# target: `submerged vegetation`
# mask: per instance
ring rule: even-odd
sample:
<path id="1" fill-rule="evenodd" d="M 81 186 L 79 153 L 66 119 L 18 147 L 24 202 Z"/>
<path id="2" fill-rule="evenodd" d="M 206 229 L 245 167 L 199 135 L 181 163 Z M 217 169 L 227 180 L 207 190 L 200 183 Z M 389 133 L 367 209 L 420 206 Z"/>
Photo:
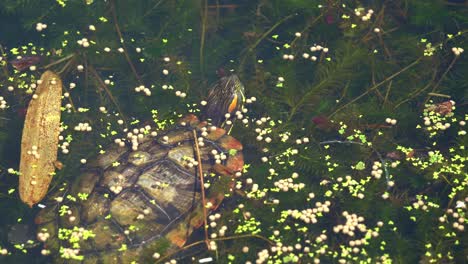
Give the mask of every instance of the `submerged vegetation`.
<path id="1" fill-rule="evenodd" d="M 209 84 L 233 70 L 245 85 L 245 110 L 237 112 L 231 135 L 243 143 L 245 164 L 220 208 L 206 216 L 204 228 L 173 255 L 157 247 L 151 256 L 127 256 L 128 263 L 183 263 L 197 261 L 223 263 L 464 263 L 468 254 L 466 229 L 468 193 L 467 144 L 467 115 L 468 67 L 465 51 L 468 47 L 468 10 L 466 1 L 333 1 L 300 0 L 214 1 L 183 1 L 59 0 L 53 1 L 5 0 L 0 2 L 0 66 L 0 211 L 0 263 L 48 263 L 53 259 L 86 260 L 88 256 L 79 250 L 97 235 L 78 225 L 60 229 L 57 235 L 39 229 L 33 241 L 19 243 L 9 237 L 10 227 L 21 222 L 31 226 L 42 204 L 31 209 L 20 201 L 18 191 L 20 138 L 26 109 L 42 73 L 50 69 L 59 75 L 64 85 L 58 159 L 64 165 L 53 177 L 48 195 L 67 188 L 80 175 L 79 170 L 107 150 L 109 145 L 139 147 L 128 133 L 151 135 L 151 128 L 161 130 L 172 127 L 181 116 L 201 112 Z M 88 199 L 88 192 L 53 198 L 59 206 L 59 221 L 70 220 L 74 212 L 62 202 Z M 57 253 L 43 246 L 52 234 L 63 242 Z M 130 245 L 121 242 L 115 252 L 125 252 Z M 222 154 L 235 155 L 233 150 Z"/>

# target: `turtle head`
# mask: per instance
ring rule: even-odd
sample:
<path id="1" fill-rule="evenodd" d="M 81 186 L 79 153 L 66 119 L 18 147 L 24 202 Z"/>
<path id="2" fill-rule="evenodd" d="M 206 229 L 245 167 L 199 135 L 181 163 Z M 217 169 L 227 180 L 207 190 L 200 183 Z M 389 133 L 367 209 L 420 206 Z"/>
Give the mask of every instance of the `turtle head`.
<path id="1" fill-rule="evenodd" d="M 203 113 L 203 120 L 209 120 L 214 126 L 226 128 L 226 121 L 231 118 L 226 118 L 227 114 L 232 117 L 235 115 L 236 111 L 241 110 L 245 100 L 244 91 L 244 87 L 237 75 L 233 74 L 231 75 L 220 78 L 210 89 L 207 100 L 207 104 Z"/>

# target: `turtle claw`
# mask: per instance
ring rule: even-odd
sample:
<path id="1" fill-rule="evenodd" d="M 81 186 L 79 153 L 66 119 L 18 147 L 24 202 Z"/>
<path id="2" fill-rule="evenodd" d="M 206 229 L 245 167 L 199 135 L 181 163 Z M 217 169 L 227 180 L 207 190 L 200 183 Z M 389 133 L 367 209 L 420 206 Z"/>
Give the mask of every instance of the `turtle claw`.
<path id="1" fill-rule="evenodd" d="M 221 175 L 224 176 L 230 176 L 234 175 L 235 171 L 234 171 L 230 168 L 227 166 L 220 164 L 215 164 L 213 167 L 213 169 L 216 173 Z"/>
<path id="2" fill-rule="evenodd" d="M 168 233 L 166 236 L 171 242 L 173 244 L 180 248 L 182 248 L 185 244 L 187 240 L 187 230 L 184 228 L 178 228 Z"/>
<path id="3" fill-rule="evenodd" d="M 179 124 L 184 123 L 188 124 L 193 127 L 194 127 L 199 123 L 200 123 L 199 119 L 194 115 L 193 114 L 189 114 L 179 120 Z"/>

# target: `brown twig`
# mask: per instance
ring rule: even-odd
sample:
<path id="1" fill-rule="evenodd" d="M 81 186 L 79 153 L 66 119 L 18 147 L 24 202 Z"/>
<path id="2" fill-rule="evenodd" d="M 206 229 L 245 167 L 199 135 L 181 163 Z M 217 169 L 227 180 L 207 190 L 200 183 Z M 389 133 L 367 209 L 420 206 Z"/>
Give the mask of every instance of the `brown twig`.
<path id="1" fill-rule="evenodd" d="M 429 96 L 439 97 L 446 98 L 450 99 L 452 97 L 449 95 L 437 93 L 429 92 L 428 95 Z"/>
<path id="2" fill-rule="evenodd" d="M 65 57 L 51 63 L 40 68 L 44 69 L 48 69 L 53 66 L 61 63 L 67 60 L 72 60 L 73 58 L 76 54 L 74 53 L 72 54 L 71 54 Z"/>
<path id="3" fill-rule="evenodd" d="M 249 238 L 256 238 L 262 240 L 266 242 L 270 245 L 274 245 L 274 242 L 262 236 L 253 234 L 249 234 L 245 235 L 241 235 L 225 237 L 212 239 L 214 241 L 222 241 L 238 239 Z M 198 241 L 185 246 L 178 250 L 170 254 L 164 256 L 157 260 L 156 263 L 160 263 L 165 260 L 185 250 L 189 249 L 202 243 L 204 243 L 204 241 Z"/>
<path id="4" fill-rule="evenodd" d="M 198 164 L 198 167 L 197 165 L 200 180 L 201 188 L 202 201 L 204 220 L 203 218 L 204 224 L 205 242 L 208 248 L 209 248 L 208 228 L 207 219 L 206 201 L 204 185 L 204 179 L 202 167 L 202 164 L 198 142 L 196 130 L 194 128 L 193 133 L 193 135 L 195 147 L 196 156 Z"/>
<path id="5" fill-rule="evenodd" d="M 114 23 L 115 28 L 119 38 L 120 42 L 122 45 L 124 51 L 124 55 L 135 77 L 141 86 L 143 84 L 142 80 L 137 72 L 135 67 L 132 62 L 128 53 L 126 45 L 118 23 L 117 16 L 115 8 L 115 1 L 111 1 L 111 12 L 113 17 Z"/>
<path id="6" fill-rule="evenodd" d="M 66 64 L 61 68 L 63 69 L 59 69 L 61 70 L 56 73 L 60 75 L 65 72 L 69 66 L 73 63 L 73 58 L 69 60 L 68 60 Z"/>

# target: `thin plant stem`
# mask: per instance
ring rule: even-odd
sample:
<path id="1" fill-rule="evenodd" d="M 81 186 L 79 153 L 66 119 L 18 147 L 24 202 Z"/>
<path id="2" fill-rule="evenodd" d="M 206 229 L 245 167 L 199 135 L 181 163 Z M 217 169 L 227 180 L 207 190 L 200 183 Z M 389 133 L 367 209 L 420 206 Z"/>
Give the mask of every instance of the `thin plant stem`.
<path id="1" fill-rule="evenodd" d="M 338 100 L 340 101 L 345 97 L 349 87 L 350 81 L 348 81 L 343 89 L 342 94 Z"/>
<path id="2" fill-rule="evenodd" d="M 251 52 L 257 47 L 260 42 L 264 39 L 274 30 L 280 25 L 291 18 L 297 15 L 296 13 L 285 17 L 276 23 L 268 30 L 252 45 L 248 48 L 248 51 Z"/>
<path id="3" fill-rule="evenodd" d="M 331 114 L 328 116 L 330 117 L 334 116 L 337 113 L 350 105 L 354 103 L 366 95 L 370 92 L 378 88 L 385 83 L 391 80 L 407 70 L 419 63 L 419 61 L 423 58 L 421 57 L 420 57 L 402 69 L 388 77 L 379 83 L 375 85 L 370 88 L 365 92 L 355 98 L 346 104 L 340 107 Z"/>
<path id="4" fill-rule="evenodd" d="M 388 85 L 388 86 L 385 96 L 384 101 L 382 105 L 382 108 L 384 108 L 388 100 L 388 99 L 392 85 L 393 81 L 391 80 Z"/>
<path id="5" fill-rule="evenodd" d="M 200 180 L 201 187 L 202 203 L 203 211 L 204 219 L 203 217 L 204 224 L 204 228 L 205 240 L 204 240 L 208 248 L 209 248 L 208 228 L 207 219 L 206 201 L 204 185 L 204 179 L 201 159 L 199 146 L 198 143 L 196 130 L 194 128 L 193 133 L 193 134 L 196 156 L 198 164 L 197 169 L 198 167 L 198 172 Z"/>
<path id="6" fill-rule="evenodd" d="M 4 74 L 6 78 L 6 80 L 9 76 L 9 74 L 7 64 L 5 64 L 3 68 L 2 66 Z M 0 50 L 1 54 L 0 54 L 3 58 L 5 56 L 6 58 L 6 54 L 4 49 L 2 45 L 0 45 Z"/>
<path id="7" fill-rule="evenodd" d="M 293 17 L 297 15 L 297 13 L 295 13 L 285 17 L 276 23 L 269 29 L 265 32 L 262 35 L 256 42 L 249 47 L 245 49 L 241 52 L 243 55 L 238 67 L 239 71 L 244 68 L 243 67 L 247 56 L 251 53 L 252 53 L 262 40 L 263 40 L 274 30 L 283 23 Z"/>
<path id="8" fill-rule="evenodd" d="M 113 18 L 114 22 L 114 26 L 118 35 L 120 43 L 122 44 L 124 52 L 124 55 L 135 77 L 141 86 L 143 84 L 142 80 L 137 72 L 135 67 L 133 64 L 127 51 L 127 48 L 120 29 L 118 22 L 115 5 L 115 1 L 111 1 L 111 11 Z"/>
<path id="9" fill-rule="evenodd" d="M 73 112 L 76 112 L 77 111 L 75 107 L 71 96 L 68 96 L 67 98 L 71 106 Z M 57 73 L 60 77 L 61 74 L 67 66 L 72 61 L 70 60 L 61 71 Z M 67 89 L 63 84 L 62 87 L 65 92 L 65 93 L 69 93 Z"/>
<path id="10" fill-rule="evenodd" d="M 73 59 L 73 58 L 76 54 L 74 53 L 72 54 L 71 54 L 65 57 L 51 63 L 42 67 L 42 69 L 47 69 L 53 66 L 61 63 L 65 61 Z"/>
<path id="11" fill-rule="evenodd" d="M 430 87 L 431 85 L 434 81 L 436 77 L 437 71 L 438 70 L 434 70 L 432 77 L 430 82 L 428 83 L 422 88 L 414 92 L 409 94 L 408 98 L 405 99 L 398 103 L 394 106 L 394 109 L 396 109 L 401 105 L 409 101 L 413 98 L 415 97 L 423 91 Z"/>
<path id="12" fill-rule="evenodd" d="M 450 99 L 452 97 L 449 95 L 437 93 L 429 92 L 428 95 L 429 96 L 441 97 Z"/>
<path id="13" fill-rule="evenodd" d="M 294 105 L 291 109 L 290 113 L 288 117 L 288 121 L 290 121 L 296 113 L 298 109 L 299 108 L 303 105 L 308 98 L 317 91 L 321 89 L 321 87 L 327 83 L 327 80 L 322 80 L 322 81 L 311 89 L 304 95 L 301 98 L 298 103 Z"/>
<path id="14" fill-rule="evenodd" d="M 70 66 L 73 62 L 74 61 L 73 58 L 69 60 L 68 60 L 66 64 L 61 68 L 63 69 L 59 69 L 61 70 L 57 72 L 59 75 L 65 72 Z"/>
<path id="15" fill-rule="evenodd" d="M 244 235 L 241 235 L 225 237 L 217 238 L 212 239 L 212 241 L 225 241 L 238 239 L 251 238 L 256 238 L 262 240 L 266 242 L 271 246 L 275 244 L 274 242 L 265 237 L 259 235 L 253 234 L 248 234 Z M 158 259 L 156 263 L 160 263 L 165 260 L 183 251 L 204 243 L 204 241 L 198 241 L 185 246 L 178 250 L 162 257 Z"/>
<path id="16" fill-rule="evenodd" d="M 308 31 L 309 31 L 310 28 L 316 24 L 314 23 L 316 23 L 323 17 L 323 13 L 322 13 L 318 16 L 309 24 L 300 32 L 301 34 L 301 35 Z M 301 38 L 299 37 L 295 37 L 293 41 L 292 41 L 290 45 L 293 46 L 294 46 L 296 42 Z"/>
<path id="17" fill-rule="evenodd" d="M 436 90 L 439 86 L 442 81 L 446 76 L 453 66 L 457 60 L 459 56 L 455 56 L 452 60 L 450 64 L 434 86 L 431 91 L 431 93 L 435 93 Z M 423 103 L 426 104 L 430 97 L 430 95 L 428 95 Z"/>
<path id="18" fill-rule="evenodd" d="M 118 104 L 111 92 L 105 83 L 91 64 L 88 69 L 90 70 L 91 74 L 93 74 L 99 85 L 104 89 L 111 100 L 116 107 L 119 113 L 123 120 L 125 120 L 125 117 Z"/>
<path id="19" fill-rule="evenodd" d="M 164 0 L 161 0 L 159 1 L 151 8 L 142 16 L 144 17 L 148 16 L 151 12 L 159 6 L 163 1 Z"/>
<path id="20" fill-rule="evenodd" d="M 201 15 L 201 27 L 200 46 L 199 52 L 200 60 L 200 70 L 202 74 L 203 77 L 204 73 L 204 50 L 206 34 L 207 13 L 208 11 L 207 4 L 207 0 L 203 0 L 203 3 Z"/>

